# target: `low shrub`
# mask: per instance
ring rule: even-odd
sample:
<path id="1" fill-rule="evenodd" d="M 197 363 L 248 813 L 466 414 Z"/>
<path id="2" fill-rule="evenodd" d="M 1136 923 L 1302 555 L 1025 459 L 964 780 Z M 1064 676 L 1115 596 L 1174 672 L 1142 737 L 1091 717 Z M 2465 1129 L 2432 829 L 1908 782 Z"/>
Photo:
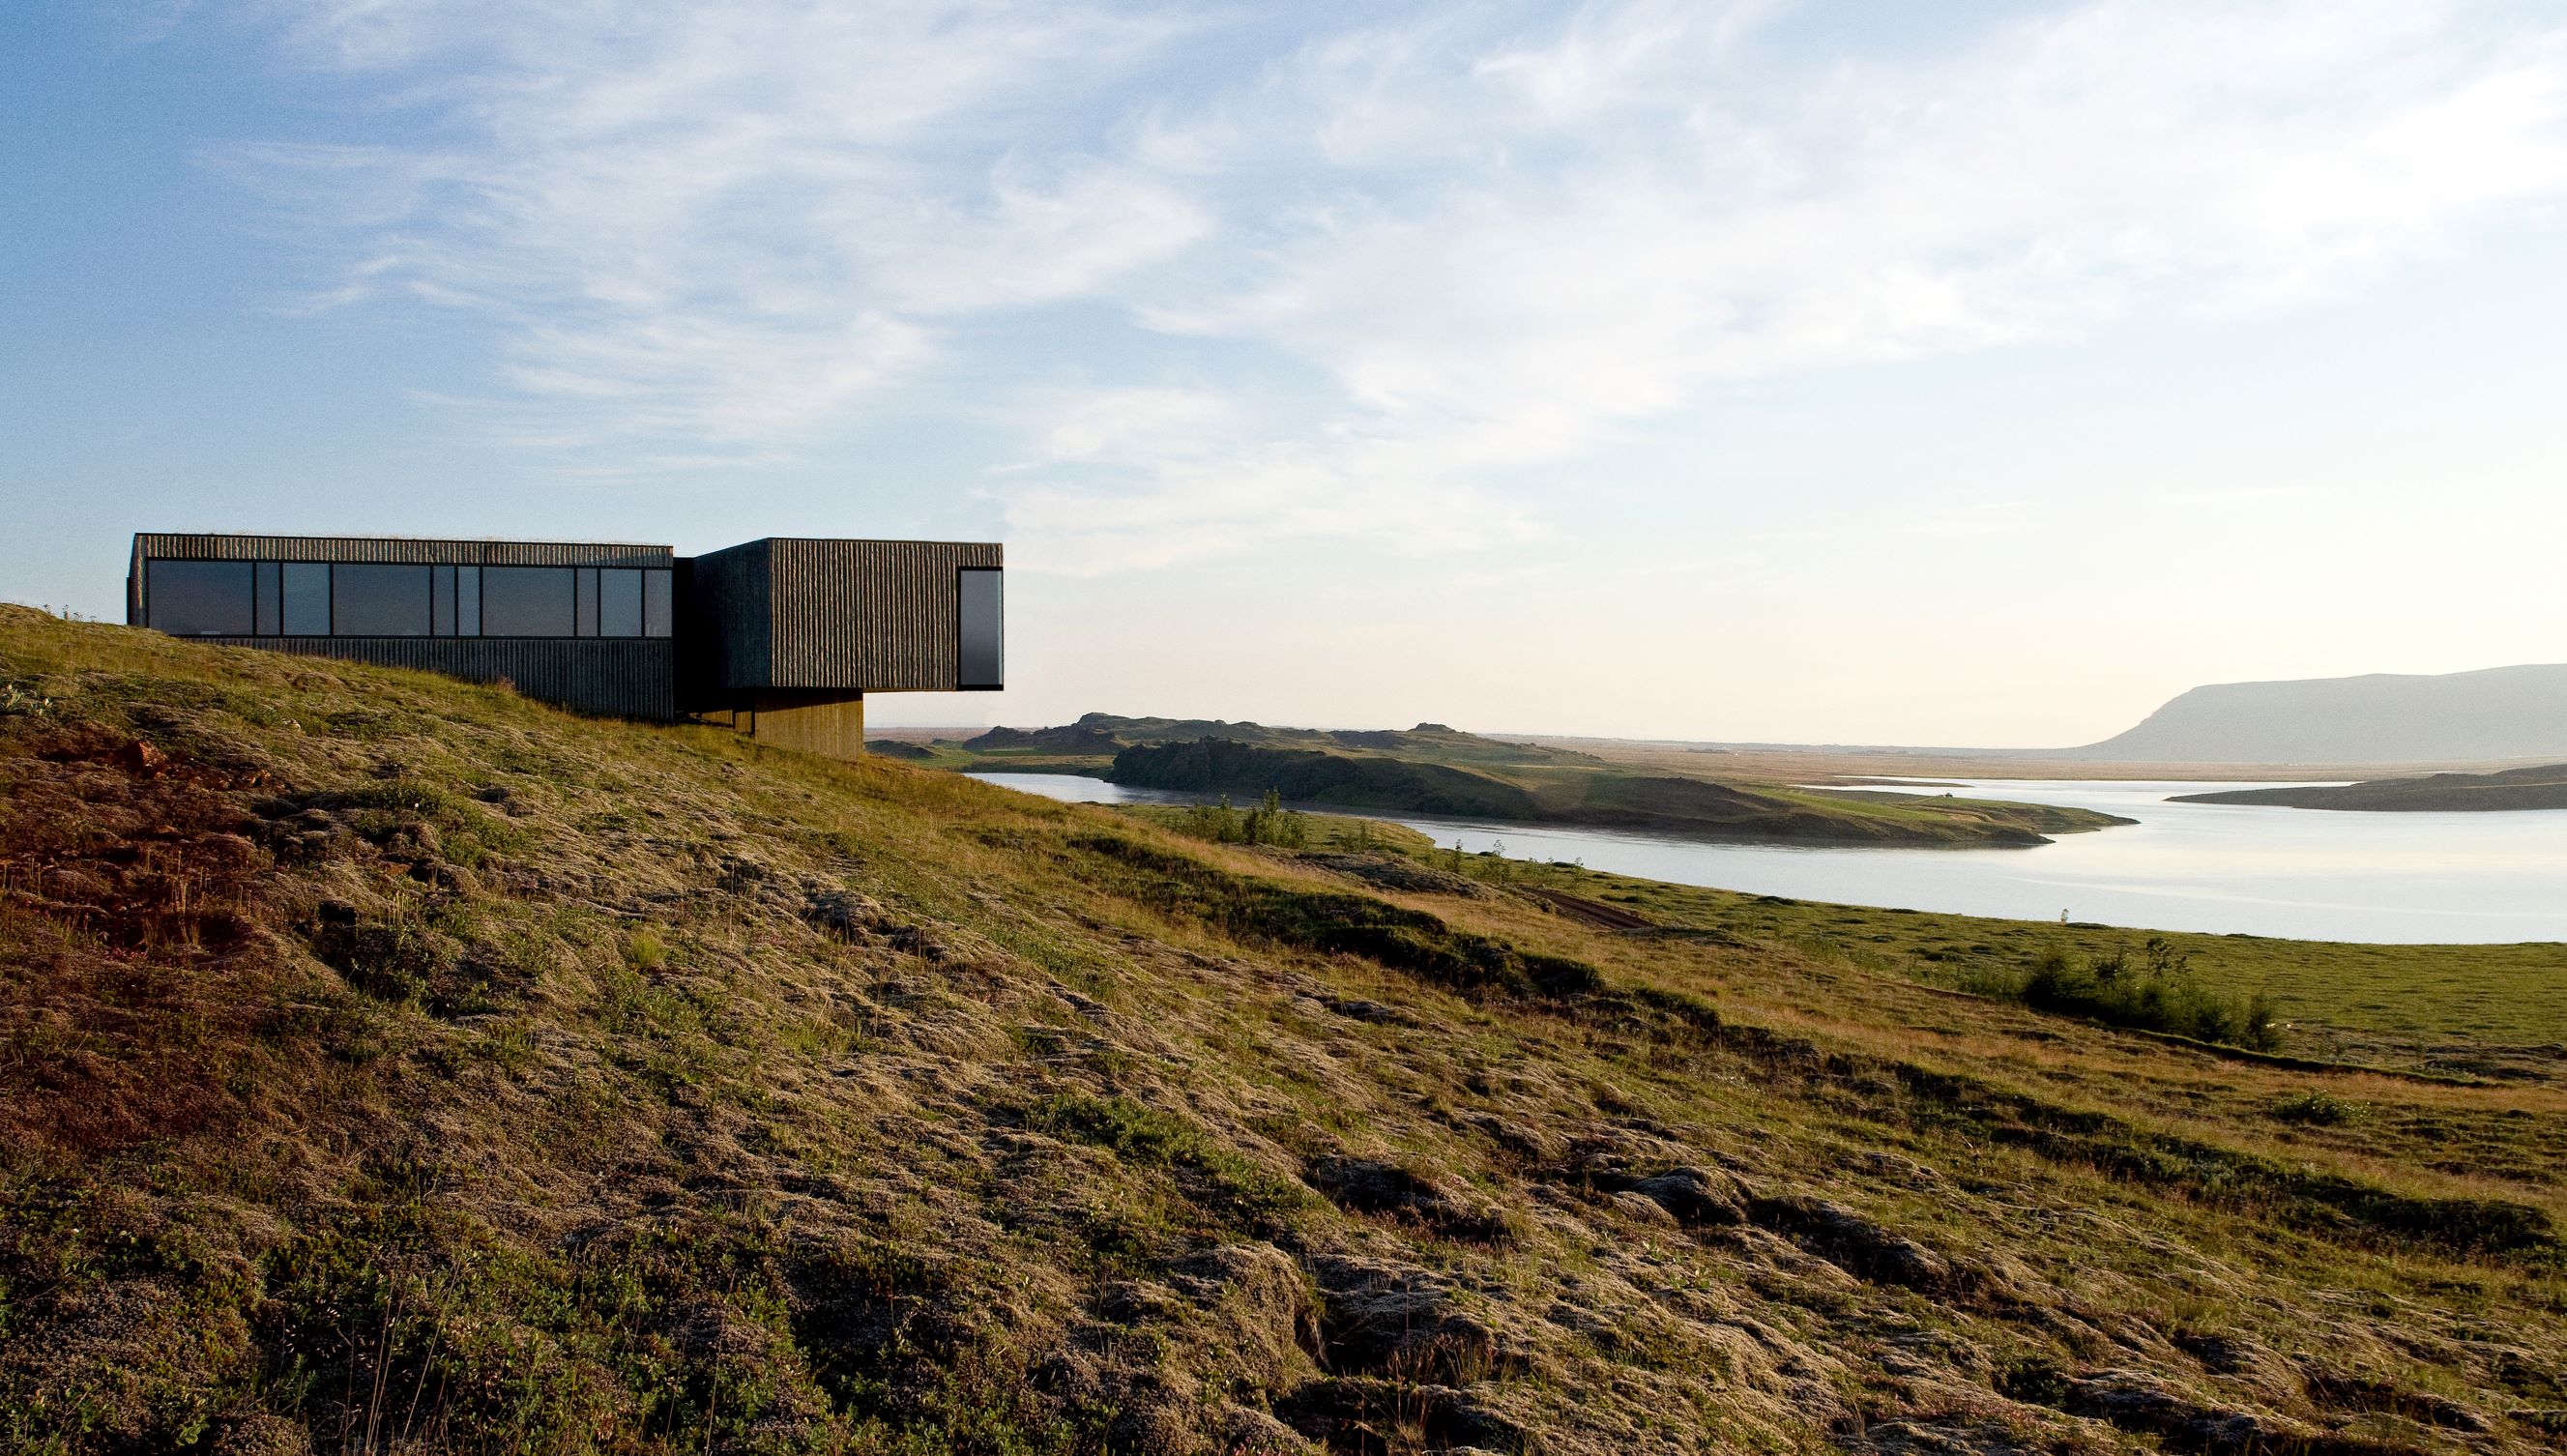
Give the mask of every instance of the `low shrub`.
<path id="1" fill-rule="evenodd" d="M 2205 985 L 2190 970 L 2182 952 L 2161 938 L 2150 938 L 2137 963 L 2123 951 L 2078 962 L 2059 951 L 2046 956 L 2022 981 L 2013 994 L 2026 1005 L 2042 1011 L 2083 1017 L 2115 1025 L 2173 1034 L 2258 1050 L 2273 1050 L 2280 1041 L 2274 1006 L 2261 994 L 2237 995 Z"/>
<path id="2" fill-rule="evenodd" d="M 1592 994 L 1604 984 L 1594 968 L 1581 961 L 1524 951 L 1504 940 L 1454 929 L 1435 916 L 1362 895 L 1304 891 L 1233 874 L 1195 860 L 1113 836 L 1091 835 L 1073 839 L 1072 846 L 1116 864 L 1121 872 L 1104 878 L 1110 887 L 1167 911 L 1195 914 L 1236 937 L 1311 951 L 1362 957 L 1465 994 L 1567 999 Z"/>
<path id="3" fill-rule="evenodd" d="M 2360 1122 L 2368 1119 L 2372 1110 L 2367 1104 L 2338 1097 L 2322 1091 L 2310 1091 L 2290 1095 L 2277 1100 L 2269 1109 L 2270 1115 L 2280 1120 L 2311 1125 L 2336 1126 Z"/>

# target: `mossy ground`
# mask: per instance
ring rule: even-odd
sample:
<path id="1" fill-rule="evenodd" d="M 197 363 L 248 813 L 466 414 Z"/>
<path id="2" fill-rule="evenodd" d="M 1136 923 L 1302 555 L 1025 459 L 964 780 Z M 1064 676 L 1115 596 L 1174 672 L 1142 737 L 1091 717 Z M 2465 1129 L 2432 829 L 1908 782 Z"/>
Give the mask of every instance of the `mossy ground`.
<path id="1" fill-rule="evenodd" d="M 1292 853 L 1194 842 L 1103 809 L 1051 803 L 898 763 L 825 763 L 705 730 L 577 721 L 484 688 L 67 624 L 0 609 L 0 1446 L 13 1450 L 1048 1451 L 2550 1450 L 2566 1422 L 2567 1299 L 2557 1227 L 2567 1092 L 2541 1079 L 2472 1083 L 2238 1059 L 1950 991 L 1915 974 L 1929 935 L 1885 947 L 1808 907 L 1665 899 L 1675 888 L 1585 884 L 1583 897 L 1640 896 L 1653 928 L 1606 930 L 1526 894 L 1388 889 Z"/>

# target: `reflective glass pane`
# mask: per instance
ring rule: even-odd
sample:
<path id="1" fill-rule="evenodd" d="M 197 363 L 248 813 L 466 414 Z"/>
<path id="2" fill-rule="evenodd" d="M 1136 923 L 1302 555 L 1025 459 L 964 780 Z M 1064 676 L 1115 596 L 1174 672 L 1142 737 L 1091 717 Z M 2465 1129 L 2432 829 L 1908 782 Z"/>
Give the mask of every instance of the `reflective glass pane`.
<path id="1" fill-rule="evenodd" d="M 252 563 L 153 560 L 146 563 L 146 597 L 147 625 L 165 633 L 182 636 L 245 636 L 253 633 Z"/>
<path id="2" fill-rule="evenodd" d="M 598 630 L 598 570 L 594 568 L 579 568 L 577 572 L 576 635 L 583 637 L 596 637 Z"/>
<path id="3" fill-rule="evenodd" d="M 457 636 L 471 637 L 481 635 L 481 597 L 480 568 L 471 566 L 457 567 Z"/>
<path id="4" fill-rule="evenodd" d="M 289 563 L 282 564 L 283 633 L 288 636 L 327 636 L 330 632 L 330 566 L 323 563 Z"/>
<path id="5" fill-rule="evenodd" d="M 449 565 L 439 565 L 430 567 L 431 587 L 431 635 L 443 637 L 453 636 L 455 631 L 455 568 Z"/>
<path id="6" fill-rule="evenodd" d="M 655 638 L 667 638 L 672 635 L 673 615 L 672 590 L 672 572 L 665 570 L 644 571 L 643 636 Z"/>
<path id="7" fill-rule="evenodd" d="M 566 637 L 574 635 L 574 572 L 568 567 L 482 567 L 480 635 L 495 637 Z"/>
<path id="8" fill-rule="evenodd" d="M 340 563 L 333 567 L 332 604 L 333 633 L 337 636 L 428 636 L 431 617 L 430 567 L 422 565 L 366 563 Z"/>
<path id="9" fill-rule="evenodd" d="M 600 572 L 598 635 L 605 637 L 630 638 L 643 636 L 643 571 L 631 569 L 605 569 Z"/>
<path id="10" fill-rule="evenodd" d="M 997 688 L 1002 685 L 1002 650 L 1001 571 L 994 569 L 967 569 L 960 572 L 960 686 L 966 688 Z"/>
<path id="11" fill-rule="evenodd" d="M 255 632 L 262 636 L 274 636 L 280 632 L 280 564 L 273 562 L 260 562 L 255 565 Z"/>

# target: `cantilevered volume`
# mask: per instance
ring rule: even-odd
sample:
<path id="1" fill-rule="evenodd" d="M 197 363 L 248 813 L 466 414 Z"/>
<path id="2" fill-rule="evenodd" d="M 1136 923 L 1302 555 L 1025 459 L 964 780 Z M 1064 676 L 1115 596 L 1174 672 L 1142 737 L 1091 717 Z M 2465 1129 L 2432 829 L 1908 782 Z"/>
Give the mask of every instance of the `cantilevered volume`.
<path id="1" fill-rule="evenodd" d="M 173 635 L 508 682 L 527 696 L 584 712 L 664 721 L 691 718 L 722 722 L 766 741 L 842 757 L 861 754 L 866 693 L 998 690 L 1003 686 L 1002 546 L 993 543 L 767 538 L 689 558 L 657 544 L 141 533 L 134 538 L 127 620 Z"/>

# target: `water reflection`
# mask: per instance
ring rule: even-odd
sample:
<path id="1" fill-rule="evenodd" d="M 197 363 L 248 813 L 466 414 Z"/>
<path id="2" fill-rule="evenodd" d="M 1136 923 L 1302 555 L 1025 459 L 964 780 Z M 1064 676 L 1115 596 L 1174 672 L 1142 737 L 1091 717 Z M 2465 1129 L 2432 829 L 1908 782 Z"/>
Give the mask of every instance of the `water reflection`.
<path id="1" fill-rule="evenodd" d="M 2258 806 L 2168 803 L 2168 795 L 2256 785 L 2180 782 L 1980 780 L 1949 791 L 1974 796 L 2099 809 L 2140 821 L 2028 849 L 1818 848 L 1717 844 L 1630 833 L 1377 814 L 1475 852 L 1503 843 L 1512 857 L 1565 861 L 1654 879 L 1840 903 L 2033 919 L 2073 919 L 2131 927 L 2404 944 L 2567 940 L 2567 811 L 2500 813 L 2341 813 Z M 1121 787 L 1092 777 L 987 772 L 985 780 L 1053 797 L 1088 802 L 1193 802 L 1196 794 Z"/>

